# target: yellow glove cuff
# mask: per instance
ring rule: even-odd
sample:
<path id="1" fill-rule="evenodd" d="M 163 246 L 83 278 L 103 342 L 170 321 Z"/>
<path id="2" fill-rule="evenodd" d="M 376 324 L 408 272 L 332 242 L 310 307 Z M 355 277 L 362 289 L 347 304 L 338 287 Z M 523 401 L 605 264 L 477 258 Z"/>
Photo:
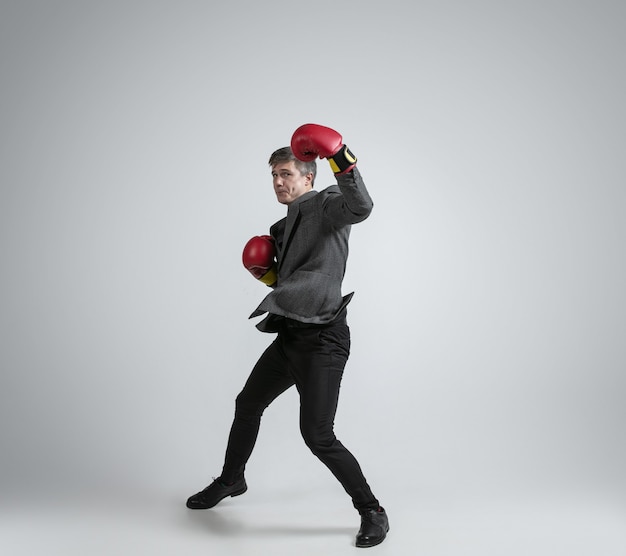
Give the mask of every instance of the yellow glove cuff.
<path id="1" fill-rule="evenodd" d="M 275 263 L 259 280 L 268 286 L 273 286 L 277 281 L 277 268 Z"/>
<path id="2" fill-rule="evenodd" d="M 343 144 L 343 148 L 333 156 L 328 158 L 332 172 L 336 174 L 347 172 L 350 169 L 357 163 L 357 159 L 347 146 Z"/>

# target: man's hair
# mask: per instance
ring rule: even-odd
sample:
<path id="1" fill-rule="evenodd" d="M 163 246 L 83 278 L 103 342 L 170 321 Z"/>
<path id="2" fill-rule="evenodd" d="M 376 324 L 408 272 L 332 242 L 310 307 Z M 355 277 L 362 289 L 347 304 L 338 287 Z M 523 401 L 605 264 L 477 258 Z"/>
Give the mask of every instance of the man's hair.
<path id="1" fill-rule="evenodd" d="M 302 175 L 312 173 L 312 177 L 311 184 L 313 185 L 316 175 L 317 169 L 316 160 L 305 162 L 296 158 L 291 148 L 288 146 L 280 148 L 273 152 L 269 159 L 268 163 L 272 168 L 280 163 L 287 163 L 291 161 L 295 162 L 295 165 Z"/>

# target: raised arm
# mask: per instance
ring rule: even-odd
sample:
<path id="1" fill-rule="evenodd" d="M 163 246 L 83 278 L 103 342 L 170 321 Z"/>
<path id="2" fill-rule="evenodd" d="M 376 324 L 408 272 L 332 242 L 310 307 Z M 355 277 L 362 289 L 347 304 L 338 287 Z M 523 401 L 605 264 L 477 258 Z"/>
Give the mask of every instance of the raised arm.
<path id="1" fill-rule="evenodd" d="M 330 128 L 316 124 L 304 124 L 295 131 L 291 140 L 291 149 L 297 158 L 304 161 L 311 161 L 318 157 L 328 159 L 332 170 L 337 178 L 338 190 L 335 194 L 330 194 L 325 203 L 325 216 L 331 219 L 338 225 L 345 225 L 357 223 L 368 217 L 373 207 L 373 202 L 366 188 L 361 175 L 356 166 L 357 159 L 344 143 L 341 135 L 336 131 Z"/>

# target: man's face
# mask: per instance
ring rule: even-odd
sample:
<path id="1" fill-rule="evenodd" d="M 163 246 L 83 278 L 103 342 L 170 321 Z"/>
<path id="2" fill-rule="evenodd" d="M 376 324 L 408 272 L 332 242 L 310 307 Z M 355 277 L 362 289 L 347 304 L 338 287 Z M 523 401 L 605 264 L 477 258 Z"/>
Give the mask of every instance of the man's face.
<path id="1" fill-rule="evenodd" d="M 294 160 L 289 162 L 276 164 L 272 169 L 273 185 L 278 202 L 283 204 L 288 205 L 302 195 L 312 189 L 312 173 L 302 175 L 296 166 Z"/>

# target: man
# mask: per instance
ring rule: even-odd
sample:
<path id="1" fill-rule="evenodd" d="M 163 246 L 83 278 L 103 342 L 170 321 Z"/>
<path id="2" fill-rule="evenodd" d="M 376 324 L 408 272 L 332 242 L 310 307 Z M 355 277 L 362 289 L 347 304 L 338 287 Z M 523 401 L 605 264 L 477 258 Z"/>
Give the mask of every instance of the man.
<path id="1" fill-rule="evenodd" d="M 346 307 L 353 295 L 342 296 L 341 290 L 348 254 L 348 242 L 351 226 L 367 218 L 371 212 L 373 204 L 356 165 L 356 158 L 342 142 L 342 136 L 332 129 L 314 124 L 304 124 L 293 133 L 290 147 L 279 148 L 269 159 L 277 200 L 288 207 L 287 216 L 272 226 L 269 235 L 253 237 L 244 248 L 243 263 L 253 275 L 273 289 L 249 318 L 268 314 L 257 326 L 260 331 L 277 333 L 277 337 L 258 360 L 236 402 L 236 411 L 229 438 L 221 476 L 203 490 L 187 499 L 189 509 L 210 509 L 225 497 L 242 495 L 247 489 L 244 471 L 256 440 L 263 412 L 275 398 L 295 384 L 300 398 L 300 429 L 307 446 L 330 470 L 341 483 L 361 516 L 361 526 L 356 538 L 356 547 L 368 547 L 382 543 L 389 529 L 387 514 L 372 492 L 356 459 L 335 436 L 333 428 L 342 375 L 350 351 L 350 333 L 346 319 Z M 320 192 L 313 190 L 317 156 L 328 159 L 338 183 Z"/>

